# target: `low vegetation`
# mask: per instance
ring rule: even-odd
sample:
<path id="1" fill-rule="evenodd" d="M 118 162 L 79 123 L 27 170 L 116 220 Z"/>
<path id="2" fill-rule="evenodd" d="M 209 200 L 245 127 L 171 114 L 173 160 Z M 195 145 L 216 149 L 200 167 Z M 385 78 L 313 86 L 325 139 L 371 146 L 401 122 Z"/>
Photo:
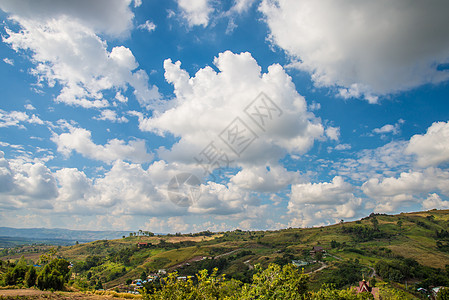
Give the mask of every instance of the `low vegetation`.
<path id="1" fill-rule="evenodd" d="M 449 210 L 433 210 L 429 211 L 394 215 L 374 214 L 355 222 L 342 222 L 330 226 L 314 228 L 291 228 L 275 231 L 248 231 L 236 230 L 228 232 L 214 233 L 208 231 L 192 234 L 155 235 L 147 231 L 134 232 L 116 240 L 103 240 L 64 247 L 28 246 L 1 249 L 0 284 L 5 286 L 34 287 L 45 290 L 71 289 L 85 291 L 105 290 L 119 292 L 145 292 L 146 297 L 152 299 L 171 286 L 186 285 L 181 288 L 191 293 L 210 288 L 201 278 L 215 282 L 220 294 L 232 290 L 254 296 L 253 288 L 258 285 L 257 280 L 268 273 L 290 277 L 294 268 L 296 277 L 305 279 L 307 288 L 301 297 L 324 297 L 328 295 L 344 295 L 364 277 L 379 287 L 380 293 L 403 293 L 412 298 L 426 297 L 434 286 L 449 286 Z M 311 253 L 313 245 L 323 248 L 324 252 Z M 186 279 L 173 281 L 168 273 Z M 420 288 L 425 289 L 427 294 L 416 292 Z M 273 287 L 258 287 L 269 291 Z M 295 262 L 300 267 L 293 267 L 291 262 Z M 235 297 L 235 292 L 228 297 Z"/>

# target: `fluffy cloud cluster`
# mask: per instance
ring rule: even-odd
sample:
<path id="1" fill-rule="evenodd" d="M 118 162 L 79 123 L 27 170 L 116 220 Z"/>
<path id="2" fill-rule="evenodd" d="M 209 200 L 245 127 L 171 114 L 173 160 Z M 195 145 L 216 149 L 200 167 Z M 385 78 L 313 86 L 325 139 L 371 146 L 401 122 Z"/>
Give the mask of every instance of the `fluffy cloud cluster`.
<path id="1" fill-rule="evenodd" d="M 350 178 L 355 181 L 363 183 L 371 178 L 377 178 L 383 175 L 386 176 L 395 176 L 395 175 L 409 170 L 413 160 L 411 156 L 406 154 L 405 151 L 408 145 L 408 141 L 393 141 L 378 148 L 372 149 L 365 149 L 356 154 L 356 158 L 352 158 L 344 159 L 343 161 L 333 162 L 331 166 L 335 169 L 331 172 L 342 176 Z M 346 148 L 343 145 L 342 148 Z"/>
<path id="2" fill-rule="evenodd" d="M 88 178 L 85 173 L 74 168 L 63 168 L 53 172 L 41 162 L 28 162 L 18 159 L 7 160 L 0 151 L 0 193 L 3 200 L 1 204 L 3 209 L 35 208 L 40 209 L 51 209 L 55 212 L 85 215 L 94 214 L 101 214 L 106 211 L 113 215 L 133 215 L 146 214 L 155 216 L 160 215 L 180 214 L 185 208 L 177 207 L 168 200 L 164 186 L 177 171 L 161 162 L 155 163 L 145 170 L 141 165 L 127 163 L 120 160 L 114 162 L 111 168 L 104 176 L 92 179 Z"/>
<path id="3" fill-rule="evenodd" d="M 402 142 L 400 147 L 390 148 L 392 150 L 389 154 L 384 151 L 384 160 L 390 161 L 393 166 L 402 160 L 408 161 L 408 170 L 403 170 L 399 175 L 395 175 L 394 169 L 389 168 L 390 172 L 385 172 L 381 175 L 373 176 L 362 185 L 362 191 L 369 197 L 376 200 L 376 210 L 382 212 L 394 212 L 400 207 L 408 206 L 416 204 L 420 204 L 424 209 L 439 208 L 445 208 L 448 202 L 441 199 L 441 196 L 449 197 L 449 173 L 446 167 L 449 160 L 448 144 L 449 132 L 449 123 L 443 122 L 436 122 L 430 126 L 425 134 L 414 135 L 408 142 Z"/>
<path id="4" fill-rule="evenodd" d="M 237 13 L 241 13 L 245 12 L 253 5 L 256 0 L 236 0 L 234 1 L 234 5 L 231 9 L 231 11 L 236 11 Z"/>
<path id="5" fill-rule="evenodd" d="M 448 122 L 438 122 L 431 125 L 425 134 L 414 135 L 409 141 L 394 141 L 375 149 L 365 149 L 357 154 L 357 159 L 346 159 L 332 164 L 332 173 L 339 174 L 330 183 L 309 183 L 293 184 L 288 208 L 293 218 L 290 223 L 291 226 L 306 226 L 319 223 L 326 224 L 331 223 L 339 218 L 351 218 L 363 209 L 372 209 L 376 212 L 389 213 L 395 213 L 409 209 L 441 209 L 449 207 L 449 173 L 447 169 L 449 158 L 447 151 L 448 147 L 447 141 L 449 137 Z M 363 193 L 363 206 L 360 198 L 354 196 L 355 189 Z M 344 181 L 343 177 L 352 179 L 354 186 Z M 394 130 L 379 130 L 383 133 L 394 132 Z M 401 120 L 393 127 L 403 124 Z"/>
<path id="6" fill-rule="evenodd" d="M 256 0 L 234 0 L 231 9 L 221 13 L 218 7 L 221 3 L 209 0 L 177 0 L 178 6 L 181 12 L 181 16 L 187 21 L 189 27 L 198 26 L 207 27 L 211 23 L 213 19 L 225 17 L 229 17 L 229 21 L 228 28 L 226 32 L 227 33 L 231 32 L 237 26 L 234 20 L 236 16 L 247 12 Z"/>
<path id="7" fill-rule="evenodd" d="M 34 114 L 30 115 L 29 115 L 25 112 L 17 111 L 13 111 L 7 112 L 1 109 L 0 110 L 0 128 L 5 127 L 16 126 L 20 128 L 24 128 L 24 125 L 20 123 L 24 123 L 33 124 L 43 125 L 45 123 L 39 117 Z"/>
<path id="8" fill-rule="evenodd" d="M 387 124 L 379 128 L 377 128 L 373 129 L 373 133 L 380 134 L 382 135 L 390 133 L 394 135 L 395 135 L 399 134 L 400 130 L 400 126 L 405 122 L 404 120 L 400 119 L 397 123 L 393 125 L 391 124 Z"/>
<path id="9" fill-rule="evenodd" d="M 123 123 L 127 123 L 128 121 L 128 119 L 124 116 L 118 117 L 116 112 L 112 110 L 108 109 L 105 109 L 101 111 L 100 116 L 96 117 L 94 117 L 94 119 L 99 120 L 107 120 L 112 122 Z"/>
<path id="10" fill-rule="evenodd" d="M 0 193 L 2 196 L 1 208 L 6 209 L 14 207 L 18 208 L 23 207 L 46 208 L 51 207 L 49 199 L 56 197 L 58 193 L 56 181 L 51 172 L 43 163 L 31 163 L 18 160 L 9 161 L 4 157 L 4 153 L 0 150 Z"/>
<path id="11" fill-rule="evenodd" d="M 168 227 L 170 231 L 171 232 L 186 232 L 188 228 L 188 227 L 187 223 L 186 225 L 183 219 L 179 217 L 175 217 L 163 218 L 151 217 L 145 224 L 145 226 L 149 231 L 158 233 L 159 232 L 163 232 L 167 230 Z"/>
<path id="12" fill-rule="evenodd" d="M 303 154 L 311 148 L 315 140 L 325 139 L 325 131 L 328 138 L 338 140 L 340 128 L 330 127 L 326 130 L 319 120 L 307 108 L 307 104 L 304 98 L 298 94 L 292 81 L 281 66 L 276 64 L 268 67 L 267 73 L 262 73 L 261 68 L 249 53 L 235 54 L 228 51 L 218 55 L 213 62 L 218 71 L 210 67 L 201 68 L 193 77 L 181 68 L 181 63 L 166 60 L 164 64 L 166 80 L 173 85 L 176 98 L 172 100 L 173 104 L 166 110 L 155 111 L 151 117 L 147 117 L 141 113 L 133 112 L 139 119 L 140 130 L 153 132 L 162 136 L 170 134 L 180 139 L 170 149 L 162 148 L 158 150 L 159 157 L 172 163 L 181 163 L 191 169 L 205 167 L 210 171 L 229 166 L 238 168 L 237 173 L 227 174 L 227 183 L 208 182 L 202 185 L 201 198 L 188 209 L 191 213 L 236 215 L 253 211 L 260 203 L 256 193 L 276 193 L 300 181 L 300 173 L 292 172 L 279 165 L 279 160 L 288 153 Z M 235 152 L 230 137 L 243 142 L 249 137 L 254 139 L 242 152 Z M 225 155 L 229 164 L 222 160 L 208 161 L 216 152 L 220 155 Z M 236 131 L 229 131 L 236 120 L 240 123 Z M 235 132 L 244 132 L 248 134 L 240 139 Z M 207 173 L 201 172 L 198 177 L 206 177 Z"/>
<path id="13" fill-rule="evenodd" d="M 402 172 L 398 178 L 392 177 L 382 178 L 384 179 L 373 178 L 369 180 L 362 185 L 363 192 L 368 196 L 377 201 L 376 211 L 383 212 L 392 212 L 401 207 L 422 202 L 426 194 L 434 192 L 438 192 L 449 197 L 449 172 L 436 168 L 429 168 L 421 171 Z M 429 205 L 423 205 L 425 208 Z"/>
<path id="14" fill-rule="evenodd" d="M 449 201 L 443 201 L 439 195 L 435 193 L 431 194 L 430 194 L 427 199 L 424 200 L 422 204 L 422 207 L 427 210 L 436 209 L 449 209 Z"/>
<path id="15" fill-rule="evenodd" d="M 160 98 L 156 86 L 148 86 L 148 75 L 144 70 L 138 69 L 138 64 L 130 50 L 122 46 L 115 47 L 108 51 L 106 42 L 96 34 L 101 33 L 108 34 L 115 37 L 128 34 L 132 26 L 132 20 L 134 16 L 128 6 L 130 1 L 85 1 L 73 3 L 70 1 L 46 2 L 38 4 L 34 1 L 3 1 L 0 8 L 10 14 L 10 19 L 20 24 L 21 30 L 17 32 L 6 28 L 8 36 L 4 38 L 4 42 L 10 44 L 13 49 L 17 51 L 23 50 L 30 51 L 32 62 L 36 65 L 31 72 L 38 78 L 39 84 L 46 83 L 52 87 L 58 84 L 62 86 L 60 94 L 56 97 L 56 101 L 88 108 L 94 107 L 101 108 L 111 105 L 104 97 L 104 92 L 110 90 L 118 90 L 125 91 L 130 85 L 134 90 L 134 94 L 142 106 L 146 107 L 154 100 Z"/>
<path id="16" fill-rule="evenodd" d="M 180 62 L 174 63 L 167 59 L 164 64 L 166 80 L 174 86 L 176 98 L 172 107 L 164 111 L 156 112 L 150 117 L 139 116 L 141 130 L 154 132 L 161 135 L 171 134 L 181 139 L 169 150 L 163 150 L 159 153 L 162 158 L 172 161 L 181 161 L 195 163 L 194 157 L 199 157 L 204 149 L 212 142 L 240 166 L 245 164 L 256 165 L 273 165 L 288 152 L 293 153 L 303 153 L 310 149 L 316 139 L 322 139 L 324 134 L 323 124 L 309 112 L 304 98 L 298 94 L 292 81 L 281 66 L 276 64 L 269 67 L 267 73 L 261 73 L 261 68 L 249 53 L 234 54 L 228 51 L 221 54 L 213 61 L 219 72 L 209 67 L 201 68 L 192 78 L 181 66 Z M 235 154 L 228 140 L 230 134 L 229 128 L 236 128 L 238 132 L 244 131 L 253 141 L 245 150 Z M 235 118 L 239 118 L 238 126 L 234 127 Z M 262 91 L 267 97 L 261 96 Z M 255 109 L 259 111 L 259 116 Z"/>
<path id="17" fill-rule="evenodd" d="M 292 185 L 290 200 L 288 204 L 288 209 L 293 218 L 290 225 L 303 227 L 313 225 L 319 223 L 323 224 L 334 223 L 341 219 L 352 218 L 356 215 L 356 211 L 362 206 L 362 199 L 354 196 L 354 187 L 350 184 L 344 181 L 342 177 L 336 175 L 331 182 L 315 183 L 305 183 Z"/>
<path id="18" fill-rule="evenodd" d="M 146 22 L 138 26 L 139 29 L 149 31 L 147 32 L 151 32 L 155 30 L 156 28 L 156 26 L 152 21 L 146 20 Z"/>
<path id="19" fill-rule="evenodd" d="M 137 163 L 150 162 L 153 158 L 152 154 L 147 153 L 145 141 L 141 140 L 136 140 L 130 141 L 127 145 L 123 140 L 114 139 L 110 140 L 105 146 L 95 144 L 92 140 L 90 131 L 82 128 L 76 128 L 72 127 L 68 133 L 63 133 L 59 135 L 54 133 L 52 139 L 57 145 L 57 150 L 66 156 L 70 155 L 73 150 L 89 158 L 99 160 L 108 163 L 110 163 L 116 160 L 126 160 Z"/>
<path id="20" fill-rule="evenodd" d="M 406 150 L 408 153 L 416 155 L 417 159 L 417 164 L 422 167 L 435 166 L 449 162 L 449 122 L 437 122 L 431 125 L 424 135 L 416 135 L 412 137 Z"/>
<path id="21" fill-rule="evenodd" d="M 362 97 L 373 103 L 377 101 L 377 96 L 410 89 L 428 83 L 438 83 L 449 79 L 449 72 L 439 69 L 438 65 L 448 63 L 449 51 L 449 20 L 445 13 L 449 8 L 449 2 L 442 0 L 435 0 L 430 3 L 405 0 L 397 1 L 393 4 L 386 0 L 373 2 L 357 1 L 329 1 L 263 0 L 259 10 L 264 14 L 270 30 L 270 40 L 289 54 L 293 61 L 292 66 L 310 73 L 316 86 L 340 87 L 339 95 L 346 98 L 353 97 Z"/>
<path id="22" fill-rule="evenodd" d="M 202 25 L 200 26 L 206 27 L 209 22 L 209 15 L 213 10 L 210 3 L 210 0 L 178 0 L 178 5 L 182 12 L 183 16 L 188 22 L 189 26 Z"/>
<path id="23" fill-rule="evenodd" d="M 255 219 L 254 212 L 260 210 L 260 201 L 233 184 L 226 185 L 213 182 L 204 183 L 200 187 L 201 194 L 199 198 L 195 199 L 190 207 L 181 207 L 172 202 L 167 193 L 167 185 L 171 178 L 178 174 L 180 169 L 188 170 L 188 166 L 182 166 L 158 161 L 154 162 L 145 169 L 139 164 L 125 162 L 121 160 L 114 161 L 110 169 L 104 175 L 90 178 L 82 171 L 75 168 L 62 168 L 52 172 L 44 163 L 38 161 L 30 162 L 19 159 L 6 159 L 0 151 L 0 196 L 2 200 L 0 206 L 4 212 L 19 209 L 40 214 L 44 214 L 50 212 L 63 215 L 69 214 L 74 218 L 86 218 L 94 216 L 101 218 L 108 216 L 113 219 L 104 220 L 100 228 L 107 229 L 104 224 L 111 224 L 118 221 L 117 226 L 123 226 L 122 221 L 126 223 L 126 218 L 139 217 L 173 217 L 177 220 L 186 215 L 218 216 L 227 219 L 230 215 L 234 220 Z M 180 226 L 172 227 L 170 219 L 161 231 L 172 230 L 181 231 Z"/>
<path id="24" fill-rule="evenodd" d="M 286 187 L 291 183 L 299 180 L 299 174 L 297 173 L 287 171 L 286 169 L 280 166 L 269 167 L 261 166 L 253 166 L 251 167 L 245 168 L 232 177 L 230 181 L 234 184 L 242 189 L 250 191 L 269 192 L 275 193 Z"/>

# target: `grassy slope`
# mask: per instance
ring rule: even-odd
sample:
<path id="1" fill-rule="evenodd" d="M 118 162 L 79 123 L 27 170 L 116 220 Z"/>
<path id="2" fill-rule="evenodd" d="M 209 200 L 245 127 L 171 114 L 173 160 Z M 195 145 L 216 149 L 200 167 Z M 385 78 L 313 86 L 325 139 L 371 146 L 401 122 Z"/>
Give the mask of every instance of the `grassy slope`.
<path id="1" fill-rule="evenodd" d="M 399 255 L 417 260 L 421 264 L 436 268 L 442 268 L 449 263 L 449 253 L 440 251 L 436 247 L 435 230 L 449 230 L 449 210 L 432 211 L 401 214 L 392 216 L 386 215 L 380 215 L 376 216 L 381 231 L 387 233 L 390 237 L 363 242 L 356 242 L 350 234 L 342 233 L 342 226 L 350 227 L 357 225 L 363 225 L 373 228 L 372 218 L 366 218 L 356 222 L 350 222 L 323 227 L 299 229 L 293 228 L 276 231 L 260 231 L 254 232 L 234 231 L 215 235 L 211 237 L 168 236 L 158 237 L 129 237 L 124 239 L 94 242 L 61 248 L 58 254 L 72 261 L 84 260 L 88 255 L 95 255 L 106 256 L 110 252 L 133 246 L 140 242 L 149 242 L 156 244 L 162 239 L 170 243 L 177 243 L 185 241 L 195 242 L 195 246 L 188 246 L 177 249 L 143 249 L 135 252 L 130 261 L 138 262 L 138 265 L 126 266 L 126 274 L 109 282 L 108 287 L 114 286 L 124 282 L 127 278 L 138 278 L 143 271 L 151 271 L 163 268 L 168 268 L 197 256 L 216 256 L 237 249 L 245 249 L 250 250 L 255 254 L 236 259 L 233 264 L 224 272 L 228 274 L 241 267 L 243 262 L 249 260 L 251 265 L 260 263 L 265 266 L 281 257 L 286 251 L 300 258 L 304 250 L 308 250 L 313 246 L 318 244 L 325 248 L 329 253 L 343 259 L 357 259 L 366 266 L 373 266 L 379 259 L 388 259 L 387 249 L 391 250 L 391 255 Z M 105 278 L 109 272 L 124 265 L 108 262 L 97 270 Z M 332 249 L 330 245 L 333 240 L 346 246 Z M 398 225 L 398 220 L 402 220 L 402 226 Z"/>

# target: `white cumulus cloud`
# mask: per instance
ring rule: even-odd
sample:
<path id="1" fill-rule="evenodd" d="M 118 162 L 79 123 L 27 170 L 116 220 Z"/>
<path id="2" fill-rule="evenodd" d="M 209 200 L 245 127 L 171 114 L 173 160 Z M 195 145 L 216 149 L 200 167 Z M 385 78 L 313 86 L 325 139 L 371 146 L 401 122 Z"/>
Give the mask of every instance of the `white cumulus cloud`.
<path id="1" fill-rule="evenodd" d="M 138 28 L 144 30 L 148 30 L 146 31 L 151 32 L 155 30 L 156 28 L 156 26 L 152 21 L 146 20 L 145 23 L 139 25 Z"/>
<path id="2" fill-rule="evenodd" d="M 35 65 L 31 72 L 38 78 L 39 84 L 47 84 L 52 87 L 59 83 L 62 88 L 55 101 L 90 108 L 100 108 L 109 106 L 109 101 L 103 97 L 104 92 L 110 90 L 126 90 L 129 85 L 134 89 L 134 94 L 141 105 L 146 107 L 153 101 L 160 98 L 157 88 L 148 84 L 148 76 L 144 70 L 138 68 L 138 64 L 130 49 L 122 46 L 117 46 L 108 51 L 106 42 L 96 34 L 101 33 L 107 33 L 118 35 L 126 33 L 130 28 L 133 15 L 128 8 L 129 1 L 98 1 L 93 2 L 89 1 L 76 2 L 66 1 L 57 2 L 52 8 L 48 1 L 41 4 L 34 1 L 26 1 L 20 2 L 7 1 L 2 4 L 1 8 L 10 14 L 10 18 L 20 25 L 21 30 L 15 31 L 6 27 L 7 36 L 3 39 L 5 43 L 10 44 L 15 51 L 30 51 L 31 60 Z"/>
<path id="3" fill-rule="evenodd" d="M 406 149 L 407 153 L 416 155 L 418 165 L 422 167 L 433 166 L 449 162 L 449 122 L 435 122 L 428 128 L 426 133 L 422 135 L 414 135 L 410 140 L 409 144 Z"/>
<path id="4" fill-rule="evenodd" d="M 418 171 L 402 172 L 398 177 L 374 178 L 370 179 L 362 185 L 362 191 L 368 196 L 377 201 L 376 211 L 383 212 L 393 212 L 399 207 L 405 205 L 409 205 L 423 201 L 423 195 L 437 191 L 445 195 L 449 196 L 449 172 L 436 168 L 429 168 L 422 171 Z"/>
<path id="5" fill-rule="evenodd" d="M 177 0 L 179 8 L 181 9 L 183 17 L 187 20 L 189 26 L 198 26 L 200 25 L 204 27 L 208 26 L 209 20 L 209 15 L 214 11 L 211 5 L 210 0 Z"/>
<path id="6" fill-rule="evenodd" d="M 441 198 L 438 194 L 434 193 L 432 194 L 431 194 L 423 201 L 422 205 L 423 209 L 429 210 L 434 209 L 449 209 L 449 201 L 445 201 L 441 199 Z"/>
<path id="7" fill-rule="evenodd" d="M 334 223 L 343 218 L 351 218 L 355 216 L 357 211 L 362 206 L 362 199 L 357 197 L 353 194 L 354 188 L 352 185 L 344 181 L 342 177 L 336 175 L 331 182 L 315 183 L 304 183 L 292 185 L 291 190 L 290 200 L 288 204 L 288 210 L 292 217 L 291 226 L 300 226 L 304 227 L 316 224 L 325 224 Z"/>
<path id="8" fill-rule="evenodd" d="M 174 86 L 176 98 L 172 100 L 172 106 L 168 110 L 155 112 L 152 117 L 136 114 L 139 118 L 139 126 L 141 130 L 154 132 L 161 135 L 171 134 L 181 139 L 170 149 L 161 149 L 159 154 L 164 159 L 172 161 L 181 161 L 195 163 L 194 157 L 200 158 L 202 152 L 211 142 L 239 165 L 260 163 L 264 165 L 269 161 L 274 166 L 287 152 L 302 154 L 311 148 L 315 140 L 323 138 L 324 129 L 321 123 L 307 108 L 306 100 L 298 94 L 290 77 L 281 66 L 276 64 L 269 66 L 267 73 L 262 73 L 260 67 L 250 53 L 235 54 L 227 50 L 214 59 L 214 63 L 219 72 L 209 67 L 202 68 L 192 77 L 181 67 L 181 63 L 168 60 L 164 63 L 166 80 Z M 239 132 L 244 129 L 247 138 L 253 139 L 252 143 L 237 155 L 229 145 L 229 128 L 237 128 Z M 237 126 L 233 126 L 235 119 L 239 118 Z M 262 113 L 258 116 L 255 109 Z M 261 96 L 262 91 L 267 97 Z"/>
<path id="9" fill-rule="evenodd" d="M 395 135 L 399 134 L 400 130 L 400 126 L 405 122 L 404 120 L 400 119 L 395 125 L 387 124 L 379 128 L 377 128 L 373 129 L 373 132 L 377 134 L 384 134 L 391 133 L 394 135 Z"/>
<path id="10" fill-rule="evenodd" d="M 299 179 L 298 173 L 288 171 L 284 168 L 280 166 L 269 167 L 261 166 L 253 166 L 245 168 L 232 177 L 230 181 L 242 189 L 250 191 L 267 192 L 277 192 L 281 190 Z"/>
<path id="11" fill-rule="evenodd" d="M 124 116 L 118 117 L 116 112 L 112 110 L 108 109 L 104 109 L 103 111 L 102 109 L 100 116 L 96 117 L 94 117 L 94 119 L 99 120 L 107 120 L 112 122 L 123 123 L 127 123 L 128 121 L 129 120 L 125 117 Z"/>
<path id="12" fill-rule="evenodd" d="M 1 109 L 0 110 L 0 128 L 5 127 L 16 126 L 20 128 L 25 128 L 25 126 L 21 123 L 25 123 L 42 125 L 46 123 L 37 116 L 35 114 L 29 115 L 25 112 L 17 111 L 12 111 L 8 112 Z"/>
<path id="13" fill-rule="evenodd" d="M 4 58 L 3 61 L 7 64 L 12 65 L 10 66 L 14 66 L 14 60 L 8 58 Z"/>
<path id="14" fill-rule="evenodd" d="M 449 8 L 449 3 L 444 0 L 435 0 L 428 2 L 419 2 L 407 0 L 389 1 L 331 1 L 263 0 L 259 8 L 264 15 L 270 30 L 269 39 L 276 45 L 286 51 L 292 60 L 291 66 L 310 73 L 316 86 L 336 87 L 340 88 L 339 95 L 345 98 L 362 97 L 374 104 L 378 96 L 411 89 L 427 83 L 436 84 L 449 79 L 449 72 L 437 68 L 438 64 L 449 62 L 449 19 L 446 14 Z"/>
<path id="15" fill-rule="evenodd" d="M 50 200 L 56 197 L 58 193 L 57 183 L 52 174 L 51 170 L 46 167 L 42 162 L 37 162 L 33 163 L 18 159 L 8 160 L 4 157 L 4 153 L 0 150 L 0 194 L 2 199 L 1 208 L 51 208 L 52 204 Z"/>
<path id="16" fill-rule="evenodd" d="M 67 156 L 69 156 L 73 150 L 86 157 L 108 163 L 110 163 L 116 160 L 127 160 L 131 162 L 142 163 L 149 162 L 153 159 L 153 155 L 147 152 L 145 141 L 137 139 L 126 143 L 122 140 L 116 139 L 109 140 L 104 146 L 95 144 L 92 140 L 91 132 L 82 128 L 74 128 L 70 128 L 70 132 L 59 134 L 54 133 L 51 140 L 57 144 L 57 150 Z"/>
<path id="17" fill-rule="evenodd" d="M 231 11 L 234 11 L 238 13 L 243 13 L 249 10 L 249 8 L 253 5 L 256 0 L 234 0 L 234 4 L 231 9 Z"/>

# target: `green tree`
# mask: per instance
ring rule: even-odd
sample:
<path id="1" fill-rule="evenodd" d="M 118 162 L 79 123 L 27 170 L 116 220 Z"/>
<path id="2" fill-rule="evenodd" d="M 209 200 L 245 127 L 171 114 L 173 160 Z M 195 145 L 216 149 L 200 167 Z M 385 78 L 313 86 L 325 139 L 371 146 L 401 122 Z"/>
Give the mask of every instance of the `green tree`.
<path id="1" fill-rule="evenodd" d="M 281 267 L 275 264 L 270 264 L 267 269 L 263 270 L 261 269 L 260 265 L 255 265 L 257 273 L 253 275 L 253 284 L 244 285 L 239 299 L 300 299 L 305 297 L 308 289 L 308 276 L 299 272 L 298 269 L 291 264 L 288 264 L 281 268 Z"/>
<path id="2" fill-rule="evenodd" d="M 354 290 L 348 289 L 344 290 L 340 290 L 336 289 L 334 285 L 330 284 L 324 284 L 321 289 L 315 292 L 312 292 L 309 294 L 307 299 L 314 300 L 357 300 L 374 299 L 374 296 L 372 294 L 364 292 L 356 295 Z"/>
<path id="3" fill-rule="evenodd" d="M 241 283 L 235 280 L 226 280 L 224 276 L 225 275 L 217 276 L 217 269 L 214 269 L 210 275 L 207 270 L 202 270 L 196 275 L 198 283 L 195 285 L 191 277 L 184 280 L 178 279 L 178 273 L 176 272 L 171 273 L 163 280 L 163 284 L 157 289 L 149 290 L 145 288 L 142 289 L 144 299 L 167 300 L 202 299 L 208 300 L 217 299 L 238 299 L 238 293 Z"/>
<path id="4" fill-rule="evenodd" d="M 340 243 L 336 242 L 338 241 L 332 240 L 331 243 L 331 248 L 338 248 L 340 245 Z"/>
<path id="5" fill-rule="evenodd" d="M 412 296 L 409 294 L 401 290 L 393 288 L 393 287 L 385 283 L 382 283 L 379 288 L 379 293 L 380 299 L 393 300 L 409 300 L 416 299 L 416 297 Z"/>
<path id="6" fill-rule="evenodd" d="M 48 253 L 42 254 L 39 258 L 39 264 L 44 264 L 49 262 L 55 259 L 57 255 L 57 249 L 53 247 L 47 252 Z"/>
<path id="7" fill-rule="evenodd" d="M 147 275 L 145 271 L 142 271 L 141 276 L 140 274 L 140 279 L 143 281 L 147 279 Z"/>
<path id="8" fill-rule="evenodd" d="M 22 257 L 19 261 L 14 267 L 9 269 L 4 276 L 4 281 L 6 285 L 12 285 L 23 284 L 28 267 L 27 268 L 26 262 L 23 256 Z"/>
<path id="9" fill-rule="evenodd" d="M 35 285 L 36 284 L 37 274 L 36 270 L 34 266 L 29 266 L 27 271 L 25 275 L 25 280 L 24 278 L 25 284 L 29 287 L 31 287 Z"/>
<path id="10" fill-rule="evenodd" d="M 39 289 L 44 290 L 51 289 L 60 290 L 63 288 L 64 282 L 64 278 L 62 274 L 61 274 L 56 270 L 51 268 L 50 265 L 46 265 L 42 270 L 37 277 L 37 285 Z"/>
<path id="11" fill-rule="evenodd" d="M 70 263 L 64 259 L 59 259 L 55 258 L 40 271 L 37 277 L 36 283 L 39 289 L 45 290 L 48 289 L 52 289 L 59 290 L 63 289 L 64 283 L 67 282 L 70 276 L 70 271 L 69 267 Z"/>

